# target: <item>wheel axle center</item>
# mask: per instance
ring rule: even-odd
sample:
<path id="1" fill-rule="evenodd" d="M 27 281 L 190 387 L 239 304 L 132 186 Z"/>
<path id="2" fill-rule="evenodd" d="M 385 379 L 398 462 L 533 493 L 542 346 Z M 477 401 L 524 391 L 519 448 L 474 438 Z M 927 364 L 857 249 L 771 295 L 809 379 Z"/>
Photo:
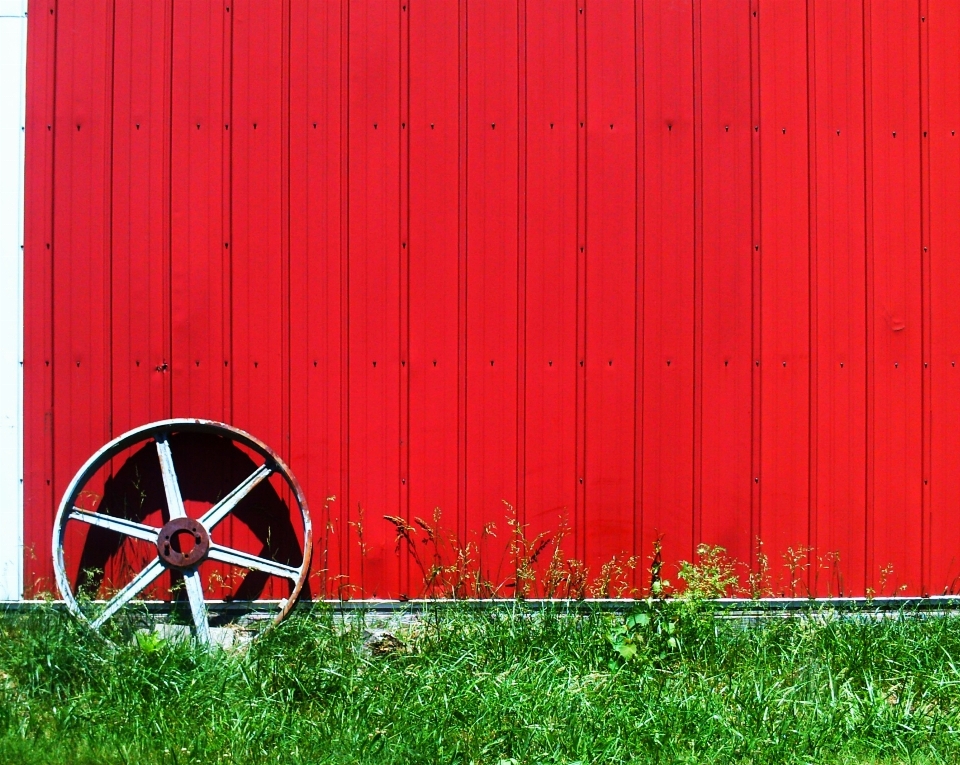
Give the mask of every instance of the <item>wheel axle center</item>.
<path id="1" fill-rule="evenodd" d="M 171 520 L 162 527 L 157 539 L 158 556 L 166 566 L 180 570 L 186 570 L 194 567 L 207 557 L 211 544 L 209 534 L 202 524 L 195 519 L 182 517 Z"/>

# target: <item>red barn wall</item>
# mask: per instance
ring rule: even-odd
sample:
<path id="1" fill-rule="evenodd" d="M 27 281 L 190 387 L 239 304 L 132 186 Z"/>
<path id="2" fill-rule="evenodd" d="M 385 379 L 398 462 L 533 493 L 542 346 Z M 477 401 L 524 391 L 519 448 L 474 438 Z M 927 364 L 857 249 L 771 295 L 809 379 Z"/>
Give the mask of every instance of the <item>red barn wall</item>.
<path id="1" fill-rule="evenodd" d="M 111 437 L 150 420 L 184 416 L 219 419 L 248 430 L 280 451 L 306 489 L 318 527 L 330 523 L 329 565 L 368 595 L 418 594 L 418 574 L 383 515 L 434 517 L 466 542 L 496 523 L 501 557 L 509 536 L 503 501 L 513 504 L 530 537 L 569 525 L 563 555 L 584 561 L 594 576 L 613 555 L 649 556 L 659 536 L 667 563 L 693 558 L 697 543 L 718 544 L 755 568 L 762 550 L 778 582 L 789 576 L 782 554 L 809 549 L 803 584 L 821 595 L 886 590 L 941 594 L 960 576 L 960 85 L 960 5 L 948 0 L 659 0 L 641 3 L 595 0 L 324 2 L 277 0 L 45 2 L 32 3 L 29 22 L 25 277 L 25 521 L 27 581 L 45 582 L 54 505 L 82 461 Z"/>

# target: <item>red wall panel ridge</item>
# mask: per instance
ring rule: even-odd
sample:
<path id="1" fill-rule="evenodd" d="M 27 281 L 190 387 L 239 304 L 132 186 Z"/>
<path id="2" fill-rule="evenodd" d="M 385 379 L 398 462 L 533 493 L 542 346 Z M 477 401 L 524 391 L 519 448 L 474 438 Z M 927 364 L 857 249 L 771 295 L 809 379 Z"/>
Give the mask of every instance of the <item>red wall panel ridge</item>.
<path id="1" fill-rule="evenodd" d="M 699 545 L 720 546 L 741 565 L 744 595 L 938 594 L 957 591 L 960 578 L 959 490 L 960 296 L 960 87 L 955 76 L 960 15 L 952 2 L 781 2 L 777 0 L 408 2 L 156 2 L 142 13 L 128 0 L 97 7 L 51 1 L 29 20 L 26 179 L 24 410 L 26 578 L 38 592 L 51 587 L 48 548 L 55 505 L 81 463 L 112 436 L 154 419 L 194 416 L 226 421 L 262 438 L 287 460 L 308 494 L 316 541 L 310 597 L 630 595 L 649 591 L 652 572 L 676 583 L 678 563 L 697 559 Z M 247 550 L 270 544 L 241 522 L 224 532 Z M 86 551 L 96 535 L 69 543 Z M 222 480 L 237 466 L 211 470 Z"/>

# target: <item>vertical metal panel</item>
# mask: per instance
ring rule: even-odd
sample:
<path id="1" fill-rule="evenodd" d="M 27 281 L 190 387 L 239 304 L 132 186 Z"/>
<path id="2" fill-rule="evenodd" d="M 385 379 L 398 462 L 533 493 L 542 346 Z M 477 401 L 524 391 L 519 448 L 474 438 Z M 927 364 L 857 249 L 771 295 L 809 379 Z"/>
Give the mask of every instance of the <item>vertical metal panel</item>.
<path id="1" fill-rule="evenodd" d="M 25 214 L 24 493 L 27 582 L 43 580 L 53 506 L 72 472 L 114 432 L 169 415 L 221 418 L 250 429 L 285 454 L 305 485 L 318 529 L 317 594 L 417 595 L 424 575 L 397 548 L 387 514 L 430 520 L 439 506 L 442 527 L 481 547 L 485 579 L 507 580 L 505 500 L 516 507 L 529 536 L 573 524 L 563 555 L 586 560 L 593 580 L 614 554 L 647 557 L 661 535 L 668 568 L 708 541 L 757 566 L 762 541 L 780 591 L 856 594 L 872 589 L 942 592 L 960 577 L 955 515 L 958 464 L 957 221 L 960 113 L 954 46 L 960 15 L 943 0 L 787 3 L 773 0 L 658 2 L 258 2 L 58 4 L 51 0 L 30 14 Z M 782 556 L 790 548 L 807 557 L 789 577 Z"/>
<path id="2" fill-rule="evenodd" d="M 23 519 L 22 515 L 23 477 L 22 426 L 23 294 L 22 290 L 24 189 L 25 65 L 27 21 L 25 0 L 12 0 L 0 6 L 0 98 L 8 107 L 0 119 L 0 262 L 0 320 L 6 329 L 0 341 L 0 456 L 0 490 L 7 500 L 0 508 L 0 523 L 6 531 L 0 543 L 0 599 L 17 599 L 23 594 Z"/>
<path id="3" fill-rule="evenodd" d="M 530 534 L 556 534 L 561 523 L 572 524 L 577 498 L 576 429 L 577 318 L 577 16 L 568 3 L 526 1 L 526 168 L 525 391 L 525 427 L 523 448 L 525 456 L 524 507 Z"/>
<path id="4" fill-rule="evenodd" d="M 960 385 L 960 219 L 956 212 L 960 207 L 960 80 L 956 75 L 960 59 L 956 41 L 960 36 L 960 7 L 951 2 L 932 2 L 922 22 L 929 33 L 929 109 L 927 135 L 929 156 L 930 288 L 929 298 L 931 343 L 929 360 L 931 376 L 930 420 L 931 424 L 930 513 L 931 566 L 929 584 L 931 595 L 957 591 L 960 574 L 960 526 L 956 521 L 956 511 L 960 504 Z"/>
<path id="5" fill-rule="evenodd" d="M 460 147 L 465 153 L 467 194 L 466 241 L 466 353 L 466 494 L 465 521 L 471 537 L 477 539 L 488 524 L 496 524 L 498 537 L 487 536 L 480 542 L 485 577 L 499 579 L 504 539 L 507 532 L 503 502 L 517 505 L 516 467 L 517 463 L 518 255 L 518 13 L 516 5 L 503 3 L 467 3 L 466 147 Z"/>
<path id="6" fill-rule="evenodd" d="M 748 562 L 752 543 L 750 522 L 752 477 L 751 468 L 752 283 L 751 168 L 750 3 L 745 0 L 733 8 L 723 0 L 705 0 L 700 4 L 702 44 L 701 98 L 702 140 L 699 148 L 702 170 L 702 355 L 701 540 L 723 546 L 735 557 Z"/>
<path id="7" fill-rule="evenodd" d="M 345 558 L 344 485 L 342 473 L 345 463 L 342 408 L 345 341 L 342 292 L 347 279 L 342 261 L 345 219 L 342 210 L 343 171 L 345 164 L 341 82 L 345 49 L 343 33 L 345 18 L 338 4 L 293 2 L 290 17 L 290 156 L 302 171 L 290 173 L 290 440 L 290 464 L 310 499 L 316 521 L 314 525 L 318 554 L 312 565 L 319 578 L 311 594 L 336 597 Z"/>
<path id="8" fill-rule="evenodd" d="M 401 483 L 400 466 L 400 260 L 400 140 L 407 127 L 401 124 L 399 71 L 401 10 L 398 4 L 356 4 L 350 5 L 348 81 L 349 124 L 348 253 L 349 454 L 350 474 L 346 497 L 350 521 L 349 574 L 352 583 L 365 583 L 367 595 L 384 595 L 397 590 L 400 559 L 394 554 L 393 528 L 384 522 L 383 514 L 399 515 Z"/>
<path id="9" fill-rule="evenodd" d="M 882 579 L 888 591 L 903 585 L 919 590 L 921 550 L 921 463 L 922 441 L 921 380 L 920 93 L 918 4 L 873 2 L 869 6 L 869 82 L 870 116 L 865 130 L 871 172 L 867 184 L 869 277 L 873 302 L 867 306 L 870 329 L 868 352 L 872 375 L 868 454 L 872 456 L 872 504 L 867 553 L 867 587 L 879 588 Z"/>
<path id="10" fill-rule="evenodd" d="M 638 202 L 636 175 L 639 161 L 636 138 L 637 101 L 634 9 L 627 5 L 602 4 L 586 7 L 586 161 L 585 302 L 586 346 L 585 361 L 585 497 L 584 560 L 595 571 L 613 555 L 631 554 L 636 529 L 634 481 L 636 431 L 635 404 L 637 288 L 638 260 L 636 255 Z"/>
<path id="11" fill-rule="evenodd" d="M 761 269 L 760 336 L 760 472 L 759 536 L 774 550 L 803 549 L 808 545 L 809 335 L 809 277 L 807 117 L 807 55 L 806 10 L 802 3 L 759 3 L 760 87 L 760 231 L 759 248 Z"/>
<path id="12" fill-rule="evenodd" d="M 694 189 L 693 8 L 690 2 L 672 3 L 648 2 L 643 4 L 643 112 L 642 201 L 643 304 L 638 308 L 643 335 L 642 427 L 636 435 L 642 442 L 642 481 L 638 488 L 643 512 L 639 551 L 650 549 L 655 538 L 661 536 L 666 559 L 689 557 L 694 545 L 693 513 L 694 365 Z"/>
<path id="13" fill-rule="evenodd" d="M 816 415 L 813 424 L 817 459 L 813 526 L 817 535 L 811 541 L 825 558 L 819 569 L 818 595 L 836 595 L 864 591 L 864 571 L 866 419 L 865 393 L 866 369 L 864 202 L 863 70 L 862 11 L 859 5 L 818 2 L 811 4 L 810 20 L 816 35 L 813 44 L 811 145 L 816 147 L 811 165 L 816 181 L 816 195 L 811 211 L 813 230 L 816 332 L 813 336 L 816 354 Z"/>

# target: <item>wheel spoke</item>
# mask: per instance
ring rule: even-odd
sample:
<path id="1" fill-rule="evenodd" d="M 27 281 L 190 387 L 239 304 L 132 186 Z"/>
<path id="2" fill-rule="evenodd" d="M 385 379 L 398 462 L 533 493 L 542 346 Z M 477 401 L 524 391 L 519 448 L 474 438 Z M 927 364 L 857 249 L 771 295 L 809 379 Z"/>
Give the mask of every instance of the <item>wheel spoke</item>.
<path id="1" fill-rule="evenodd" d="M 155 558 L 109 601 L 104 610 L 92 623 L 93 629 L 99 629 L 104 623 L 127 603 L 160 575 L 164 569 L 158 558 Z"/>
<path id="2" fill-rule="evenodd" d="M 300 575 L 300 570 L 296 568 L 260 557 L 249 553 L 215 544 L 211 544 L 208 556 L 211 559 L 230 564 L 243 568 L 260 571 L 281 577 L 297 581 Z"/>
<path id="3" fill-rule="evenodd" d="M 273 472 L 272 468 L 265 464 L 256 470 L 201 517 L 200 521 L 209 532 L 234 509 L 236 505 L 260 483 Z"/>
<path id="4" fill-rule="evenodd" d="M 67 517 L 71 520 L 75 520 L 111 530 L 122 534 L 149 542 L 156 543 L 159 532 L 158 528 L 143 524 L 130 520 L 101 513 L 94 513 L 74 507 Z"/>
<path id="5" fill-rule="evenodd" d="M 168 508 L 169 520 L 186 517 L 185 511 L 174 466 L 172 455 L 166 434 L 161 434 L 156 437 L 156 442 Z"/>
<path id="6" fill-rule="evenodd" d="M 202 584 L 198 569 L 190 569 L 183 572 L 183 578 L 190 603 L 191 611 L 196 630 L 196 635 L 199 641 L 205 644 L 210 644 L 211 640 L 206 605 L 204 600 Z"/>

